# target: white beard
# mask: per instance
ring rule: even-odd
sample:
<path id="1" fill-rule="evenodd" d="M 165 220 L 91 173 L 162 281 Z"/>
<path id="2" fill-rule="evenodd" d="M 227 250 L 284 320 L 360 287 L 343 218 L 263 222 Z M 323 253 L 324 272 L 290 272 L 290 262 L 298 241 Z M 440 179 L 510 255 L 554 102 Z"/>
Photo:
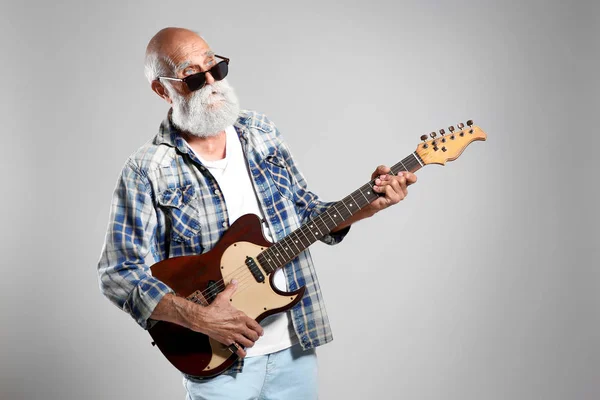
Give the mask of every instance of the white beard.
<path id="1" fill-rule="evenodd" d="M 226 80 L 221 80 L 205 86 L 199 90 L 195 91 L 187 98 L 183 97 L 173 90 L 169 93 L 173 101 L 172 106 L 173 110 L 171 120 L 176 127 L 183 132 L 199 137 L 204 138 L 214 136 L 229 126 L 235 123 L 239 115 L 240 108 L 238 99 L 233 90 Z"/>

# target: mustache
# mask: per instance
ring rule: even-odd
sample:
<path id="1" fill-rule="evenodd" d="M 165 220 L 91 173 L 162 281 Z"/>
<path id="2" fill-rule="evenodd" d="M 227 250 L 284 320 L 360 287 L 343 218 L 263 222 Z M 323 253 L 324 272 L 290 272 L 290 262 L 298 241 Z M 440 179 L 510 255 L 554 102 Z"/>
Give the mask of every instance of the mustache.
<path id="1" fill-rule="evenodd" d="M 209 85 L 206 85 L 199 90 L 193 93 L 192 97 L 189 101 L 196 101 L 203 105 L 207 105 L 211 103 L 215 98 L 211 99 L 211 96 L 218 96 L 222 99 L 226 100 L 228 99 L 228 95 L 231 90 L 231 88 L 225 80 L 216 81 Z"/>

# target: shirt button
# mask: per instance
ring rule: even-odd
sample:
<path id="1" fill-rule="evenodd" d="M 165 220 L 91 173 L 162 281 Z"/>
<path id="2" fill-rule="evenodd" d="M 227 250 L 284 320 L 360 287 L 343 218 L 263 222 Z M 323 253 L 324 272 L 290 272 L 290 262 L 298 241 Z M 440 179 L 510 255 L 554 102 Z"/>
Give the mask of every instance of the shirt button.
<path id="1" fill-rule="evenodd" d="M 228 226 L 227 222 L 223 222 L 222 224 L 223 228 L 227 228 L 227 224 Z"/>
<path id="2" fill-rule="evenodd" d="M 215 195 L 219 195 L 220 193 L 219 189 L 215 189 L 214 193 Z"/>

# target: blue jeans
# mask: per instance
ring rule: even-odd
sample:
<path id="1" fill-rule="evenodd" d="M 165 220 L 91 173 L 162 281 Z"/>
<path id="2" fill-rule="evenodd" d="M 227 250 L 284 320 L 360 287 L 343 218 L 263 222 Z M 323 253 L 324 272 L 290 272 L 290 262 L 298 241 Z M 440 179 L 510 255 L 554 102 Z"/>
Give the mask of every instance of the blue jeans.
<path id="1" fill-rule="evenodd" d="M 246 358 L 242 372 L 229 374 L 225 373 L 212 379 L 200 380 L 184 377 L 183 383 L 187 393 L 186 400 L 217 400 L 221 399 L 234 400 L 308 400 L 317 399 L 317 357 L 314 349 L 304 351 L 298 343 L 290 348 L 267 355 Z"/>

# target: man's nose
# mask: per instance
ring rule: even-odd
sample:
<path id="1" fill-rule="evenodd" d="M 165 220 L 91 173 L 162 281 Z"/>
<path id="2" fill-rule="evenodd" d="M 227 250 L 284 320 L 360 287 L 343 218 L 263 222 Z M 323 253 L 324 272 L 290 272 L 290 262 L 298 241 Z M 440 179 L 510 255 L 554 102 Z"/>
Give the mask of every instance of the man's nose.
<path id="1" fill-rule="evenodd" d="M 206 71 L 205 74 L 206 80 L 206 84 L 210 85 L 214 83 L 215 81 L 215 80 L 209 71 Z"/>

